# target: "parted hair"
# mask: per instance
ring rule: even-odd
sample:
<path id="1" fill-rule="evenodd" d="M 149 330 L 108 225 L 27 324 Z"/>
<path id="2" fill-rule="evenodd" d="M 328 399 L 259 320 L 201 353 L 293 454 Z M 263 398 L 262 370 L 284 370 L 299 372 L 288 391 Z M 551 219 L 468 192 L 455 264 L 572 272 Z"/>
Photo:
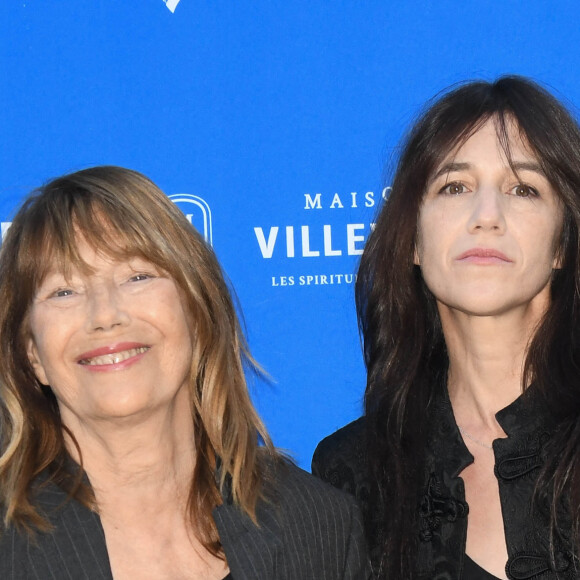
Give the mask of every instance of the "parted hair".
<path id="1" fill-rule="evenodd" d="M 86 268 L 78 252 L 77 241 L 80 234 L 96 251 L 118 260 L 138 256 L 152 263 L 176 282 L 192 325 L 193 351 L 189 381 L 189 391 L 197 457 L 187 501 L 192 530 L 210 552 L 224 557 L 212 514 L 213 508 L 222 502 L 222 494 L 229 495 L 255 522 L 257 501 L 264 493 L 269 463 L 277 457 L 266 431 L 251 402 L 244 371 L 259 370 L 249 353 L 228 287 L 214 252 L 171 200 L 153 182 L 136 171 L 114 166 L 99 166 L 56 178 L 32 193 L 15 216 L 0 249 L 0 461 L 0 499 L 4 508 L 5 524 L 17 524 L 32 533 L 47 526 L 34 504 L 34 481 L 41 472 L 48 472 L 52 480 L 88 507 L 98 510 L 92 490 L 83 481 L 81 468 L 72 473 L 65 440 L 69 436 L 82 460 L 82 451 L 60 417 L 53 391 L 38 382 L 26 352 L 30 333 L 27 317 L 36 292 L 49 268 Z"/>
<path id="2" fill-rule="evenodd" d="M 564 222 L 560 245 L 561 269 L 554 271 L 551 283 L 551 303 L 529 345 L 525 363 L 522 389 L 533 388 L 551 409 L 560 425 L 552 441 L 554 450 L 539 477 L 535 499 L 548 507 L 553 542 L 558 535 L 558 514 L 563 503 L 570 508 L 575 544 L 578 548 L 580 521 L 580 266 L 579 262 L 580 196 L 580 130 L 576 121 L 562 104 L 539 84 L 522 77 L 504 76 L 493 82 L 478 81 L 459 85 L 430 102 L 411 129 L 403 143 L 388 199 L 382 208 L 362 255 L 356 285 L 356 302 L 368 375 L 365 404 L 370 469 L 380 509 L 367 516 L 367 534 L 384 577 L 413 579 L 413 560 L 418 542 L 418 509 L 427 421 L 436 390 L 444 384 L 448 366 L 448 355 L 434 298 L 425 285 L 419 267 L 413 263 L 419 210 L 430 179 L 448 154 L 461 145 L 488 120 L 494 121 L 499 141 L 511 163 L 507 124 L 515 123 L 524 142 L 528 144 L 564 206 Z M 394 511 L 387 506 L 402 506 Z"/>

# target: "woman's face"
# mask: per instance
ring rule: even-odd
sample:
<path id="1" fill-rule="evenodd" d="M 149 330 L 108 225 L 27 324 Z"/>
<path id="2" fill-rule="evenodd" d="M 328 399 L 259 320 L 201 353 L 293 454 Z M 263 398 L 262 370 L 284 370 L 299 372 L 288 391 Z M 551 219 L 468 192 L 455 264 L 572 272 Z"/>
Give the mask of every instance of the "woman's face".
<path id="1" fill-rule="evenodd" d="M 563 221 L 563 206 L 543 173 L 536 158 L 519 136 L 517 128 L 512 122 L 509 126 L 510 149 L 515 176 L 498 141 L 494 121 L 488 121 L 459 148 L 451 152 L 436 171 L 428 186 L 420 211 L 414 263 L 420 266 L 425 282 L 441 306 L 478 316 L 498 315 L 516 308 L 526 308 L 535 304 L 545 309 L 549 300 L 549 285 L 553 269 L 559 267 L 557 252 Z"/>
<path id="2" fill-rule="evenodd" d="M 92 269 L 90 275 L 73 269 L 69 279 L 56 269 L 50 271 L 38 289 L 29 315 L 31 335 L 27 352 L 40 382 L 51 387 L 57 399 L 64 424 L 70 427 L 79 423 L 132 417 L 137 419 L 179 400 L 188 408 L 187 381 L 192 359 L 192 339 L 187 322 L 188 318 L 175 282 L 150 263 L 140 258 L 118 261 L 98 254 L 80 237 L 78 241 L 80 255 Z"/>

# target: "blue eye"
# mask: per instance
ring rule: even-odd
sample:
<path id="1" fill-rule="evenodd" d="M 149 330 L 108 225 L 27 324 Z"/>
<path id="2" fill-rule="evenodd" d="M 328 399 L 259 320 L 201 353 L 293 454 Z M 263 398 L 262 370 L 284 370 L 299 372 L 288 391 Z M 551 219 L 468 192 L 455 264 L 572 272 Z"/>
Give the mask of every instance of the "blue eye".
<path id="1" fill-rule="evenodd" d="M 55 291 L 53 294 L 54 297 L 58 298 L 71 296 L 73 294 L 73 290 L 66 288 L 62 289 L 60 289 Z"/>
<path id="2" fill-rule="evenodd" d="M 153 276 L 149 274 L 141 273 L 139 273 L 129 278 L 129 281 L 133 282 L 137 282 L 142 281 L 153 278 Z"/>

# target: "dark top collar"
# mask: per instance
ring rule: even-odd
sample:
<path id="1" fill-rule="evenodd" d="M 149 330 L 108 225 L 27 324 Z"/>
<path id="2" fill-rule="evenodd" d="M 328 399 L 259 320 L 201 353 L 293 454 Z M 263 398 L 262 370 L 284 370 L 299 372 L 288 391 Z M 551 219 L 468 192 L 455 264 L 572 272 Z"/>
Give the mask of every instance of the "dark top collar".
<path id="1" fill-rule="evenodd" d="M 475 460 L 466 446 L 456 423 L 447 388 L 445 385 L 440 385 L 437 391 L 432 404 L 430 438 L 427 444 L 428 454 L 435 459 L 439 458 L 444 460 L 445 470 L 451 478 L 456 478 L 469 465 Z M 543 398 L 532 386 L 510 404 L 496 413 L 496 418 L 511 442 L 532 437 L 539 432 L 551 432 L 556 428 L 557 422 Z M 494 443 L 494 450 L 497 444 L 502 448 L 507 444 L 507 440 L 498 439 Z"/>

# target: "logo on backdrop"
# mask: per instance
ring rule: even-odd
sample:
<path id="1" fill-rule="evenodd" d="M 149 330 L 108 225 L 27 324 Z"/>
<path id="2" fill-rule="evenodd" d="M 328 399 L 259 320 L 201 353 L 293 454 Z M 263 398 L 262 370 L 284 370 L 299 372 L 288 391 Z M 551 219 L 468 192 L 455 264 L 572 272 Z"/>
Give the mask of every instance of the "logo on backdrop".
<path id="1" fill-rule="evenodd" d="M 376 211 L 376 206 L 389 195 L 390 187 L 386 187 L 379 193 L 368 191 L 364 193 L 354 192 L 343 194 L 305 193 L 301 201 L 306 223 L 299 225 L 272 225 L 267 227 L 259 226 L 253 227 L 259 252 L 263 260 L 270 260 L 272 264 L 270 280 L 270 285 L 274 287 L 344 285 L 352 284 L 356 278 L 354 272 L 355 256 L 362 254 L 364 245 L 375 224 L 368 220 L 369 216 Z M 282 275 L 279 271 L 280 266 L 286 271 Z M 317 266 L 317 271 L 311 271 L 313 264 Z"/>
<path id="2" fill-rule="evenodd" d="M 4 239 L 5 235 L 9 228 L 11 224 L 11 222 L 0 222 L 1 232 L 1 237 L 2 241 Z"/>
<path id="3" fill-rule="evenodd" d="M 211 210 L 207 202 L 199 196 L 183 193 L 181 194 L 175 194 L 168 196 L 181 210 L 185 214 L 187 218 L 203 236 L 207 243 L 212 245 L 213 241 L 212 234 L 212 223 Z M 1 222 L 1 239 L 3 239 L 12 222 Z"/>
<path id="4" fill-rule="evenodd" d="M 174 194 L 168 196 L 181 210 L 185 214 L 187 218 L 203 236 L 207 243 L 213 245 L 212 228 L 212 221 L 211 210 L 207 202 L 203 198 L 191 194 L 183 193 L 181 194 Z"/>
<path id="5" fill-rule="evenodd" d="M 175 9 L 180 1 L 181 0 L 163 0 L 169 10 L 173 13 L 174 13 Z"/>

